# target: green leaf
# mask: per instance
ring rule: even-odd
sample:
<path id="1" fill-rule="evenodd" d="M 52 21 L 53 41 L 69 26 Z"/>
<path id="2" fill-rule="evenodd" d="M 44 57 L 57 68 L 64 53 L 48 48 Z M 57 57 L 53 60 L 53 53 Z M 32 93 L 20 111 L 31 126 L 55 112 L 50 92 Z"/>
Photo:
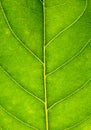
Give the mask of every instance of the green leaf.
<path id="1" fill-rule="evenodd" d="M 0 0 L 0 130 L 91 130 L 91 66 L 91 0 L 26 0 Z"/>

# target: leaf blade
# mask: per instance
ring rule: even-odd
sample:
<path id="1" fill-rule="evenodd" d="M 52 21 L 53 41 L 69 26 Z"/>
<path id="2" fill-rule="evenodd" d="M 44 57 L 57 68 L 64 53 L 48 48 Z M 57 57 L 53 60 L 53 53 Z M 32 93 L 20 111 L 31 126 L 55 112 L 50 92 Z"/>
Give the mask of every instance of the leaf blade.
<path id="1" fill-rule="evenodd" d="M 91 95 L 91 73 L 90 75 L 91 69 L 91 20 L 91 2 L 88 0 L 69 0 L 57 0 L 53 1 L 45 0 L 44 1 L 38 0 L 32 1 L 34 0 L 20 0 L 22 1 L 14 0 L 16 1 L 8 0 L 1 0 L 0 17 L 0 28 L 2 28 L 0 31 L 0 105 L 1 103 L 0 112 L 0 129 L 19 130 L 31 130 L 35 129 L 42 130 L 81 130 L 90 129 L 91 123 L 91 118 L 90 120 L 91 112 L 91 101 L 90 103 Z"/>

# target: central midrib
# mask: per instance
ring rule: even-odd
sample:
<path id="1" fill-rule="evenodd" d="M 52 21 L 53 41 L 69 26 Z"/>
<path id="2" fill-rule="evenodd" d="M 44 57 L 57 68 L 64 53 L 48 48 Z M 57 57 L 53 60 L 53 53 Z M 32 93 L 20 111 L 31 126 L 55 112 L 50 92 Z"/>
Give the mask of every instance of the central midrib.
<path id="1" fill-rule="evenodd" d="M 46 42 L 45 37 L 46 39 L 46 33 L 45 20 L 45 0 L 43 0 L 43 18 L 44 24 L 43 22 L 44 26 L 44 30 L 43 28 L 44 34 L 44 38 L 43 43 L 44 41 L 43 48 L 43 54 L 44 62 L 43 66 L 44 72 L 44 89 L 45 103 L 45 118 L 46 130 L 48 130 L 48 108 L 47 95 L 47 90 L 46 77 Z"/>

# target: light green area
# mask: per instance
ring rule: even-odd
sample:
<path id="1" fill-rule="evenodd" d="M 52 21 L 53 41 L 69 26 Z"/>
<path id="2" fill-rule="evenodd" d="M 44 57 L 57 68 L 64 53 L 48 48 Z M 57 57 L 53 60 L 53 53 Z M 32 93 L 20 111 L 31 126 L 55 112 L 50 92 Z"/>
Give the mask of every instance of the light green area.
<path id="1" fill-rule="evenodd" d="M 0 130 L 91 130 L 91 0 L 44 0 L 44 5 L 42 0 L 0 0 Z M 47 127 L 45 109 L 45 93 L 44 88 L 43 63 L 44 57 L 46 62 L 46 74 L 47 78 L 46 83 L 48 115 L 48 129 Z M 44 44 L 44 40 L 46 41 L 45 58 L 43 52 Z M 43 5 L 45 9 L 45 15 L 43 9 Z"/>

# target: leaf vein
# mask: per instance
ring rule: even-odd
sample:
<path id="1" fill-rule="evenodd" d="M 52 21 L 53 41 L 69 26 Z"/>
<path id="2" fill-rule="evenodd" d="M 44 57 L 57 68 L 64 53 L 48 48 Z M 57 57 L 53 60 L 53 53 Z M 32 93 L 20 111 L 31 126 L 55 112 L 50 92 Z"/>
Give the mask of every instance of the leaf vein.
<path id="1" fill-rule="evenodd" d="M 77 89 L 67 96 L 60 100 L 56 102 L 47 109 L 50 110 L 55 106 L 63 102 L 69 98 L 75 95 L 80 91 L 85 88 L 87 84 L 91 81 L 91 78 L 89 78 L 81 87 Z"/>
<path id="2" fill-rule="evenodd" d="M 87 1 L 87 0 L 86 1 L 86 2 L 84 10 L 82 12 L 74 22 L 73 22 L 64 29 L 55 35 L 46 45 L 47 48 L 56 38 L 57 38 L 63 33 L 69 29 L 75 24 L 76 24 L 79 19 L 80 21 L 80 19 L 84 14 L 87 8 L 87 4 L 88 6 Z"/>
<path id="3" fill-rule="evenodd" d="M 60 69 L 64 67 L 71 62 L 85 50 L 83 49 L 87 49 L 86 48 L 90 42 L 91 40 L 90 38 L 86 43 L 79 51 L 79 52 L 76 53 L 76 54 L 66 61 L 61 65 L 52 71 L 47 74 L 47 76 L 48 76 L 54 73 Z"/>
<path id="4" fill-rule="evenodd" d="M 76 123 L 70 127 L 63 129 L 65 130 L 69 130 L 76 127 L 80 125 L 91 118 L 90 116 L 91 116 L 90 114 L 89 116 L 88 116 L 84 119 L 81 121 L 77 123 Z"/>
<path id="5" fill-rule="evenodd" d="M 21 123 L 22 124 L 26 126 L 35 130 L 39 130 L 39 129 L 33 126 L 28 123 L 25 122 L 17 117 L 13 114 L 7 110 L 5 109 L 7 108 L 5 108 L 0 104 L 1 109 L 6 112 L 9 116 L 15 119 Z"/>
<path id="6" fill-rule="evenodd" d="M 22 47 L 35 57 L 42 65 L 43 63 L 43 61 L 35 54 L 34 53 L 30 48 L 29 49 L 27 45 L 25 45 L 25 44 L 17 35 L 13 30 L 9 22 L 4 9 L 2 5 L 1 0 L 0 0 L 0 4 L 2 12 L 3 15 L 6 23 L 9 29 L 14 37 L 22 46 Z"/>
<path id="7" fill-rule="evenodd" d="M 39 101 L 44 104 L 44 101 L 35 95 L 30 92 L 26 89 L 18 82 L 17 81 L 14 77 L 13 79 L 13 76 L 4 68 L 0 65 L 1 70 L 10 78 L 13 82 L 14 83 L 25 92 L 35 98 Z"/>

